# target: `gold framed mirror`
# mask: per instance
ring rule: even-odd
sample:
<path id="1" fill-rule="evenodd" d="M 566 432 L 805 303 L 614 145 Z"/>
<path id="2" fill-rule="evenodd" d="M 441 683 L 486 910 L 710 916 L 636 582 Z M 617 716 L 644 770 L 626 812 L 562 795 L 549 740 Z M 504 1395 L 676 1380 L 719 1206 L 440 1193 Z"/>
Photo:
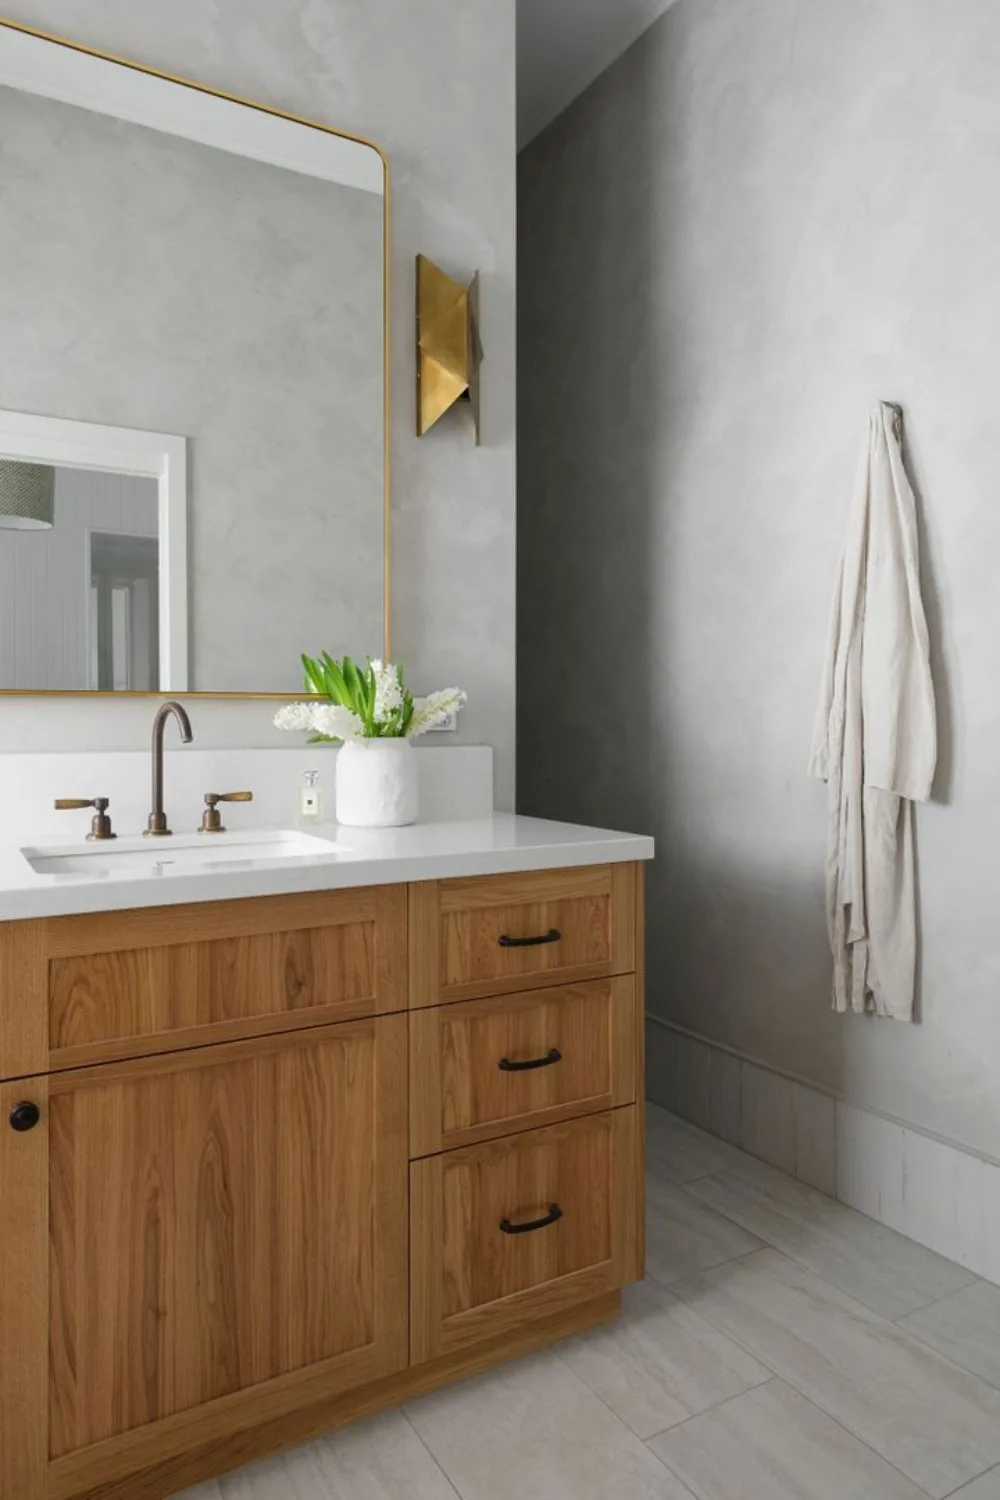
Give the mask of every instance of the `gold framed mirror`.
<path id="1" fill-rule="evenodd" d="M 0 237 L 5 249 L 0 306 L 0 694 L 79 693 L 283 698 L 302 694 L 300 652 L 390 656 L 388 164 L 379 146 L 353 134 L 0 18 L 0 134 L 4 142 Z"/>

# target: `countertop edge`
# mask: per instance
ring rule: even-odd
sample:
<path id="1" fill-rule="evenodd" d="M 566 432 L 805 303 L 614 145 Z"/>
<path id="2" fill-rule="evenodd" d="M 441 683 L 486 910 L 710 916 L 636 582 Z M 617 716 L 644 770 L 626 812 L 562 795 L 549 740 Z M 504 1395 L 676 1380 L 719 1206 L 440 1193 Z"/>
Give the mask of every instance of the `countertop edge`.
<path id="1" fill-rule="evenodd" d="M 581 828 L 578 834 L 594 837 L 560 838 L 555 830 L 573 826 L 554 824 L 552 841 L 505 848 L 489 847 L 364 854 L 351 851 L 351 857 L 312 864 L 272 865 L 258 870 L 183 874 L 163 881 L 143 879 L 33 887 L 29 884 L 0 890 L 0 922 L 28 920 L 256 898 L 432 880 L 497 875 L 600 864 L 649 861 L 655 856 L 652 837 Z M 520 820 L 542 830 L 544 821 Z"/>

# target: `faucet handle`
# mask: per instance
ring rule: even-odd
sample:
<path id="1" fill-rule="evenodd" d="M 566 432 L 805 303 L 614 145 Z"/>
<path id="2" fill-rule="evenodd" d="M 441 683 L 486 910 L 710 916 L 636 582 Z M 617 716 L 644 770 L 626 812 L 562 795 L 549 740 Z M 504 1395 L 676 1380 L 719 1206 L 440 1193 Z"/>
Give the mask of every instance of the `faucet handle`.
<path id="1" fill-rule="evenodd" d="M 108 798 L 96 797 L 92 799 L 74 799 L 70 798 L 56 799 L 54 803 L 55 810 L 72 810 L 88 808 L 96 809 L 91 824 L 91 831 L 87 836 L 87 841 L 99 841 L 112 839 L 117 837 L 112 828 L 111 820 L 106 811 L 110 804 Z"/>
<path id="2" fill-rule="evenodd" d="M 218 833 L 226 831 L 217 808 L 217 803 L 249 802 L 253 800 L 253 794 L 250 790 L 225 793 L 206 793 L 204 797 L 205 809 L 199 831 L 203 833 Z"/>

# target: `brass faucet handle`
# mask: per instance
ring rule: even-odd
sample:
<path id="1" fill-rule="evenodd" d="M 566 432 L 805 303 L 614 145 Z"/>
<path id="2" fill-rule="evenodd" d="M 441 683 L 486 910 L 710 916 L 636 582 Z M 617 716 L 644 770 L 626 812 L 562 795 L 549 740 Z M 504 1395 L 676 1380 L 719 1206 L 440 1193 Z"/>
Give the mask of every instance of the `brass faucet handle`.
<path id="1" fill-rule="evenodd" d="M 205 793 L 204 800 L 206 805 L 199 831 L 205 833 L 218 833 L 226 831 L 217 808 L 217 803 L 251 802 L 254 794 L 250 791 L 239 791 L 226 793 Z"/>
<path id="2" fill-rule="evenodd" d="M 111 820 L 106 811 L 110 804 L 109 799 L 105 797 L 96 797 L 92 799 L 56 799 L 54 803 L 55 810 L 72 810 L 92 808 L 96 811 L 91 823 L 91 831 L 87 836 L 88 841 L 99 841 L 113 839 L 117 837 L 112 828 Z"/>

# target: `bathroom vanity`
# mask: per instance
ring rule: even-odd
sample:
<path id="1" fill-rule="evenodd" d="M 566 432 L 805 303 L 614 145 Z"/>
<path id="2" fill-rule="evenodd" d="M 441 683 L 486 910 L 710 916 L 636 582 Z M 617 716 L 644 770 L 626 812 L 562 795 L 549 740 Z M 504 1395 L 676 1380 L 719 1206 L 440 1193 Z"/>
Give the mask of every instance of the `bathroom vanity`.
<path id="1" fill-rule="evenodd" d="M 445 749 L 426 756 L 445 822 L 429 822 L 376 834 L 283 828 L 324 750 L 173 752 L 169 822 L 163 800 L 163 728 L 173 714 L 185 743 L 193 737 L 185 708 L 165 702 L 154 721 L 151 784 L 129 751 L 3 756 L 5 812 L 0 884 L 0 1500 L 149 1500 L 614 1316 L 622 1286 L 642 1275 L 642 868 L 651 840 L 480 812 L 493 804 L 489 750 L 471 745 L 467 785 Z M 0 404 L 0 577 L 20 580 L 0 595 L 0 693 L 298 695 L 302 649 L 391 657 L 388 552 L 388 181 L 382 150 L 337 129 L 0 21 L 0 125 L 6 166 L 0 225 L 13 246 L 0 286 L 4 373 Z M 255 827 L 239 807 L 226 835 L 217 804 L 250 799 L 209 787 L 253 787 Z"/>
<path id="2" fill-rule="evenodd" d="M 0 857 L 0 990 L 0 1494 L 24 1500 L 165 1496 L 250 1459 L 530 1350 L 615 1314 L 622 1286 L 642 1276 L 642 862 L 653 852 L 650 840 L 501 816 L 368 834 L 310 857 L 238 859 L 181 872 L 37 875 L 14 849 Z"/>

